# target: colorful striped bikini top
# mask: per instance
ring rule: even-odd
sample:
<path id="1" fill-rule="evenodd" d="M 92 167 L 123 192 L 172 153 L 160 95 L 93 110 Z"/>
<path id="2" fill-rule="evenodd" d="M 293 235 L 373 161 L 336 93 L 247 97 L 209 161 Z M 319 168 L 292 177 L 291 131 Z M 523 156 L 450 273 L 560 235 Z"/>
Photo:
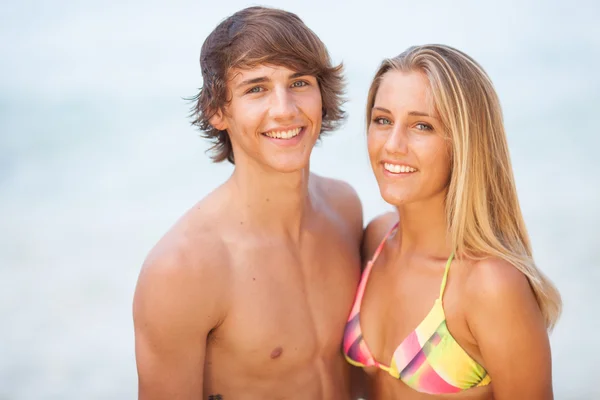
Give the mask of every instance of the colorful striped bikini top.
<path id="1" fill-rule="evenodd" d="M 372 268 L 388 237 L 397 228 L 397 223 L 384 238 L 371 260 L 366 266 L 359 285 L 354 304 L 344 332 L 343 348 L 346 359 L 350 364 L 360 367 L 375 366 L 387 372 L 393 377 L 401 380 L 411 388 L 422 393 L 435 394 L 455 393 L 466 389 L 488 385 L 492 380 L 484 368 L 469 356 L 448 331 L 442 300 L 449 269 L 453 256 L 452 254 L 447 261 L 439 295 L 429 313 L 413 332 L 406 337 L 394 352 L 389 366 L 375 360 L 363 337 L 360 322 L 360 309 L 366 285 Z"/>

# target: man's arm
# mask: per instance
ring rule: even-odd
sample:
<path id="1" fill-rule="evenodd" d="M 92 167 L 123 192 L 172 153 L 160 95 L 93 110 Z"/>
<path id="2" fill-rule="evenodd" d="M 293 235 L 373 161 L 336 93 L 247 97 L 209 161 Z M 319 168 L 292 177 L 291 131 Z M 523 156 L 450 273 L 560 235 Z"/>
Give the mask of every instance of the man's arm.
<path id="1" fill-rule="evenodd" d="M 210 331 L 221 322 L 224 315 L 223 299 L 224 275 L 213 262 L 215 251 L 214 247 L 204 254 L 199 248 L 192 252 L 185 249 L 163 251 L 162 254 L 151 254 L 143 266 L 136 289 L 133 306 L 136 356 L 139 382 L 139 400 L 182 400 L 202 398 L 206 340 Z"/>

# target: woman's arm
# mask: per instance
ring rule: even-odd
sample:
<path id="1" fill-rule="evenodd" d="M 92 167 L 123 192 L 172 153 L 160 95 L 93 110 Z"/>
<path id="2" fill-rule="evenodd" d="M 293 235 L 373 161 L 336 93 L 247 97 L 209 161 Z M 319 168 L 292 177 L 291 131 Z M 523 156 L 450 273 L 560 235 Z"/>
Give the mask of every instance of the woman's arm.
<path id="1" fill-rule="evenodd" d="M 538 400 L 553 399 L 552 381 L 551 354 L 548 333 L 540 310 L 527 278 L 513 266 L 504 260 L 494 259 L 486 259 L 476 263 L 469 274 L 466 293 L 469 306 L 466 314 L 469 327 L 480 349 L 484 366 L 491 376 L 494 400 L 534 399 Z"/>

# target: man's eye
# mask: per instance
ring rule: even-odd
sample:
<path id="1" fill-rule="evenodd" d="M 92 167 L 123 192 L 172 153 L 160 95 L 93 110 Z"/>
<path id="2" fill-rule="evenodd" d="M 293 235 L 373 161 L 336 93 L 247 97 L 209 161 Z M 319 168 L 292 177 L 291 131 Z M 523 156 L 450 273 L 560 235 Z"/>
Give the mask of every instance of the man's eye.
<path id="1" fill-rule="evenodd" d="M 292 87 L 301 87 L 306 86 L 309 84 L 305 81 L 297 81 L 292 84 Z"/>
<path id="2" fill-rule="evenodd" d="M 246 92 L 249 93 L 258 93 L 263 91 L 264 89 L 262 87 L 258 86 L 254 87 L 253 87 Z"/>

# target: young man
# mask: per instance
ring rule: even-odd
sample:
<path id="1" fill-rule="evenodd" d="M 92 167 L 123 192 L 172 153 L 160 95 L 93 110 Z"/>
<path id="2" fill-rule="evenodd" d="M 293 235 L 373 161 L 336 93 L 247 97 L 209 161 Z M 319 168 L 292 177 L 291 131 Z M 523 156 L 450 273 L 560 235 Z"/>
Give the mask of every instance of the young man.
<path id="1" fill-rule="evenodd" d="M 342 88 L 341 66 L 332 67 L 326 48 L 295 14 L 273 9 L 254 7 L 242 10 L 225 20 L 208 36 L 201 50 L 201 65 L 204 83 L 197 100 L 195 122 L 213 142 L 214 160 L 235 162 L 234 172 L 226 182 L 187 212 L 151 251 L 141 271 L 134 301 L 134 315 L 140 399 L 313 399 L 350 399 L 350 370 L 341 353 L 342 334 L 360 276 L 360 245 L 362 233 L 362 211 L 359 199 L 347 184 L 309 173 L 310 152 L 322 133 L 335 128 L 345 115 L 340 107 Z"/>

